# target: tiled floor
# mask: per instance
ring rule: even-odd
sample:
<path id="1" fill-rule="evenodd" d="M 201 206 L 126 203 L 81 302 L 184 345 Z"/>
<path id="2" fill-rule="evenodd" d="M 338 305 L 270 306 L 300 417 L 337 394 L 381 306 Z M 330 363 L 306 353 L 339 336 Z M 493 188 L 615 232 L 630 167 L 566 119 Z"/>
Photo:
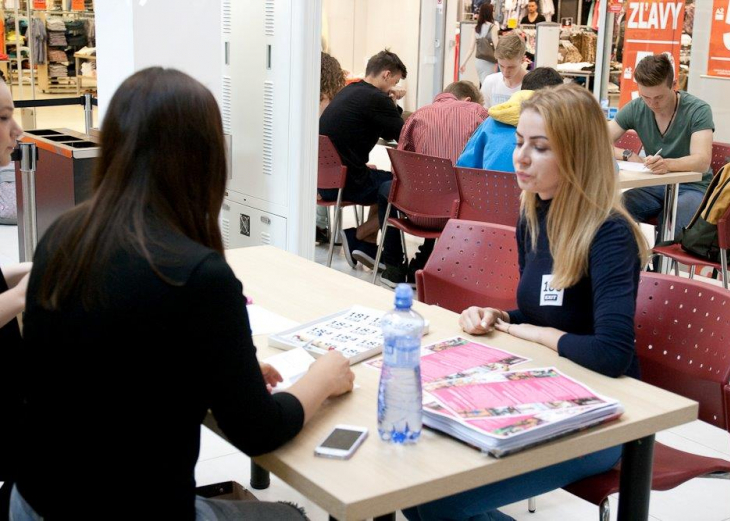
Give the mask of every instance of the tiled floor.
<path id="1" fill-rule="evenodd" d="M 665 492 L 653 492 L 650 512 L 652 521 L 730 521 L 730 480 L 708 479 L 696 479 L 671 491 Z M 232 480 L 248 486 L 250 460 L 239 451 L 202 426 L 202 445 L 195 477 L 199 485 Z M 503 511 L 518 520 L 541 521 L 555 520 L 566 521 L 584 521 L 598 518 L 598 508 L 561 490 L 537 497 L 537 513 L 529 514 L 525 501 L 504 507 Z M 730 433 L 697 421 L 659 434 L 658 440 L 677 448 L 705 455 L 730 459 Z M 283 500 L 292 501 L 304 506 L 313 521 L 324 521 L 329 518 L 325 512 L 272 475 L 270 489 L 254 492 L 261 500 Z M 39 112 L 40 127 L 66 127 L 83 129 L 83 112 L 77 113 L 75 109 L 50 109 L 43 115 Z M 0 266 L 18 261 L 17 226 L 0 226 Z M 367 280 L 371 272 L 361 267 L 351 270 L 341 252 L 341 248 L 337 248 L 332 268 Z M 327 245 L 320 245 L 316 251 L 316 261 L 326 263 Z M 345 227 L 354 226 L 354 219 L 351 212 L 344 212 Z M 611 500 L 612 512 L 611 519 L 616 519 L 617 502 L 614 496 Z M 411 254 L 416 250 L 417 243 L 409 240 L 408 247 Z M 382 155 L 373 161 L 384 167 Z M 476 452 L 474 457 L 484 457 Z M 399 512 L 398 519 L 405 519 Z"/>

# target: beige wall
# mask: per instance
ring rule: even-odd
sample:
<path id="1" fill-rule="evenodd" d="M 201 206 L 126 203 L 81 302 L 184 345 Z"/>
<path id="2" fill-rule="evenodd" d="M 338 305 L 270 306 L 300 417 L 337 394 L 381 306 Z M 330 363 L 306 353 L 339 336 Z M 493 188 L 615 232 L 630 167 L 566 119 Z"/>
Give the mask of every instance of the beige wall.
<path id="1" fill-rule="evenodd" d="M 402 82 L 408 91 L 404 101 L 404 110 L 415 110 L 418 61 L 420 0 L 323 0 L 322 3 L 325 32 L 324 37 L 328 44 L 329 52 L 339 60 L 343 68 L 357 75 L 363 74 L 368 58 L 387 47 L 401 58 L 408 70 L 408 78 Z"/>

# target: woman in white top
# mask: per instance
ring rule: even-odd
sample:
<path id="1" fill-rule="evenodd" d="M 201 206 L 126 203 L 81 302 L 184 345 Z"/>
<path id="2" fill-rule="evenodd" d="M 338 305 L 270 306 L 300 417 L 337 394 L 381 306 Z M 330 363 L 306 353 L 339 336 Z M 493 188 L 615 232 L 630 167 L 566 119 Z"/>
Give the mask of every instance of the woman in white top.
<path id="1" fill-rule="evenodd" d="M 493 13 L 494 7 L 489 3 L 485 3 L 480 6 L 477 24 L 475 28 L 476 33 L 470 49 L 469 53 L 460 68 L 462 75 L 466 69 L 466 65 L 471 57 L 475 53 L 476 47 L 477 39 L 482 38 L 489 37 L 492 43 L 493 48 L 496 48 L 498 41 L 498 26 L 494 22 Z M 480 84 L 482 84 L 487 75 L 494 73 L 496 69 L 496 63 L 474 57 Z"/>

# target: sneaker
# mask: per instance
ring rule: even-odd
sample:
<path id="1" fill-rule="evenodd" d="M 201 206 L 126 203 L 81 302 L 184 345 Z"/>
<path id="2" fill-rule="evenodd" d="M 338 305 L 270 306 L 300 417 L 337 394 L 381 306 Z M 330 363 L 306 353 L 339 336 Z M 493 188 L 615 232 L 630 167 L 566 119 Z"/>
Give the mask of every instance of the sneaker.
<path id="1" fill-rule="evenodd" d="M 357 260 L 352 256 L 353 249 L 359 246 L 361 241 L 356 238 L 356 228 L 349 228 L 341 231 L 341 237 L 343 250 L 347 262 L 352 268 L 356 268 Z"/>
<path id="2" fill-rule="evenodd" d="M 377 247 L 375 244 L 362 241 L 361 240 L 358 249 L 352 252 L 353 257 L 367 267 L 372 270 L 375 264 L 375 259 L 377 256 Z M 386 269 L 386 264 L 382 260 L 379 264 L 378 271 L 382 271 Z"/>
<path id="3" fill-rule="evenodd" d="M 400 283 L 408 283 L 413 286 L 407 279 L 408 271 L 408 267 L 406 263 L 395 266 L 389 264 L 380 276 L 380 280 L 381 284 L 393 289 Z"/>

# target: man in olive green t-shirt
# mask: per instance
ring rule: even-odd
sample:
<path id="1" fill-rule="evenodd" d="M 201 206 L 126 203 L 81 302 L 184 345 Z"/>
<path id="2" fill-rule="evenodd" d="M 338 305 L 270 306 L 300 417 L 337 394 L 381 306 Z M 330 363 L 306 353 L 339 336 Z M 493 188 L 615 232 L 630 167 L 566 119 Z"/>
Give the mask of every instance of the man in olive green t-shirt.
<path id="1" fill-rule="evenodd" d="M 683 91 L 674 91 L 674 73 L 672 63 L 666 54 L 646 56 L 637 64 L 634 74 L 638 86 L 639 98 L 633 100 L 620 110 L 613 121 L 609 122 L 609 133 L 614 144 L 627 130 L 634 129 L 642 142 L 646 156 L 645 160 L 631 151 L 614 147 L 614 157 L 626 161 L 643 162 L 653 173 L 662 174 L 673 171 L 691 171 L 704 173 L 701 182 L 680 184 L 678 192 L 675 235 L 688 225 L 702 200 L 705 191 L 712 177 L 711 163 L 714 126 L 711 109 L 707 103 Z M 624 193 L 624 204 L 633 217 L 641 223 L 656 217 L 661 230 L 663 211 L 665 186 L 630 189 Z"/>

